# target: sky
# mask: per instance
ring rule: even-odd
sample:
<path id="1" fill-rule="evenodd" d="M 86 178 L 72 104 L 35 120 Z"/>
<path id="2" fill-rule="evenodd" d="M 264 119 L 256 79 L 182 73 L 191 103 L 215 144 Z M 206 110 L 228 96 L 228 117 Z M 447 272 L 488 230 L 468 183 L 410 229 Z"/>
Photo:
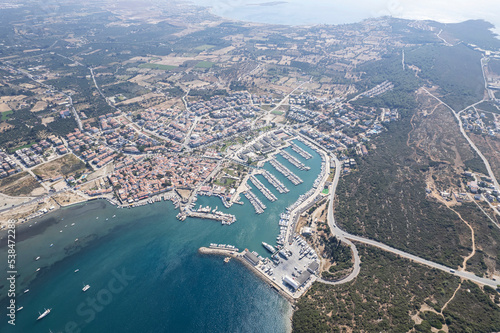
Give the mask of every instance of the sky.
<path id="1" fill-rule="evenodd" d="M 500 33 L 500 0 L 494 0 L 368 0 L 341 1 L 335 0 L 205 0 L 190 0 L 194 3 L 212 7 L 214 14 L 233 19 L 268 23 L 301 25 L 326 23 L 331 24 L 353 23 L 367 18 L 388 15 L 400 18 L 413 19 L 425 19 L 434 20 L 444 23 L 455 23 L 470 19 L 483 19 L 495 25 L 495 32 Z M 259 4 L 275 2 L 279 4 L 264 6 Z"/>

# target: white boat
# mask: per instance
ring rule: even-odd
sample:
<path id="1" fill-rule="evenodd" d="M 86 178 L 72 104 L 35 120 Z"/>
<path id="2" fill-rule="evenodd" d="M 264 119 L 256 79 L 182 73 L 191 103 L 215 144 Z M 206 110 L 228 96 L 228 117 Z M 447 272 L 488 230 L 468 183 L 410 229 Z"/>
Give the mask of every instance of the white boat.
<path id="1" fill-rule="evenodd" d="M 272 253 L 276 252 L 275 248 L 272 246 L 264 242 L 262 242 L 262 244 L 266 249 L 267 250 Z"/>
<path id="2" fill-rule="evenodd" d="M 39 312 L 39 317 L 36 319 L 39 320 L 43 318 L 49 314 L 51 310 L 52 309 L 44 309 L 46 310 L 42 313 L 40 314 Z"/>
<path id="3" fill-rule="evenodd" d="M 51 243 L 50 246 L 51 248 L 53 245 L 53 243 Z"/>
<path id="4" fill-rule="evenodd" d="M 40 259 L 40 256 L 39 256 L 34 259 L 37 261 Z"/>
<path id="5" fill-rule="evenodd" d="M 29 289 L 27 289 L 23 292 L 25 293 L 29 292 Z"/>
<path id="6" fill-rule="evenodd" d="M 17 311 L 19 311 L 23 309 L 23 306 L 22 306 L 18 308 Z"/>
<path id="7" fill-rule="evenodd" d="M 41 268 L 37 268 L 36 271 L 36 272 L 40 271 Z"/>
<path id="8" fill-rule="evenodd" d="M 77 269 L 74 271 L 75 273 L 79 271 L 79 269 Z"/>
<path id="9" fill-rule="evenodd" d="M 88 285 L 85 285 L 82 289 L 83 292 L 87 291 L 90 287 L 90 285 L 86 284 Z"/>

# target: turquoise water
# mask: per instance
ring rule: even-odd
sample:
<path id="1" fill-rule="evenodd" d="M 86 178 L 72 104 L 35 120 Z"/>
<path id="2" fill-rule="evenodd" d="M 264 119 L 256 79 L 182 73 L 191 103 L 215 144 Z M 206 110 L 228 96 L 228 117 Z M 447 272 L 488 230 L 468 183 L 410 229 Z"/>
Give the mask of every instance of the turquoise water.
<path id="1" fill-rule="evenodd" d="M 295 186 L 266 163 L 266 167 L 292 190 L 286 194 L 280 194 L 262 177 L 258 177 L 279 199 L 271 204 L 258 190 L 253 191 L 268 207 L 262 215 L 256 215 L 250 203 L 242 196 L 243 205 L 235 205 L 226 211 L 236 215 L 237 222 L 227 227 L 211 220 L 191 219 L 181 222 L 175 219 L 177 212 L 169 201 L 131 209 L 119 209 L 101 200 L 56 211 L 30 227 L 23 225 L 26 230 L 17 240 L 18 267 L 16 307 L 24 306 L 17 314 L 15 327 L 8 325 L 6 315 L 1 315 L 0 332 L 127 332 L 285 332 L 290 330 L 291 309 L 289 303 L 234 259 L 225 265 L 222 257 L 198 255 L 197 248 L 214 243 L 225 243 L 267 254 L 261 245 L 262 240 L 274 245 L 279 229 L 279 214 L 301 194 L 307 191 L 320 171 L 321 157 L 302 143 L 297 143 L 313 155 L 313 159 L 306 161 L 290 149 L 290 153 L 313 168 L 309 171 L 300 171 L 279 156 L 280 161 L 304 180 L 303 184 Z M 218 198 L 199 197 L 197 204 L 224 207 Z M 5 276 L 2 276 L 1 307 L 5 310 L 7 305 Z M 38 312 L 43 312 L 44 308 L 52 308 L 51 314 L 37 322 Z M 6 247 L 1 247 L 0 258 L 6 258 Z M 85 283 L 92 287 L 85 293 L 81 290 Z M 30 292 L 22 293 L 28 287 Z"/>

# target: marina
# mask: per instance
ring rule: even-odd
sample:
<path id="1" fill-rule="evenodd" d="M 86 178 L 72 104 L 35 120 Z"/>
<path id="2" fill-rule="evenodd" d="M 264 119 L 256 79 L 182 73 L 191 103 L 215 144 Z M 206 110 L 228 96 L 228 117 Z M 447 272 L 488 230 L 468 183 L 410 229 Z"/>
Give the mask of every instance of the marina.
<path id="1" fill-rule="evenodd" d="M 303 181 L 303 180 L 283 165 L 274 158 L 269 161 L 272 166 L 279 172 L 284 176 L 290 180 L 294 185 L 298 185 L 304 182 Z"/>
<path id="2" fill-rule="evenodd" d="M 316 276 L 319 266 L 319 261 L 317 253 L 298 235 L 293 238 L 292 243 L 278 250 L 263 241 L 261 245 L 274 254 L 269 258 L 264 258 L 254 251 L 245 250 L 239 253 L 237 249 L 229 249 L 225 245 L 211 244 L 210 247 L 202 247 L 197 251 L 202 254 L 221 255 L 237 259 L 280 294 L 292 302 L 296 300 L 306 292 L 317 278 Z"/>
<path id="3" fill-rule="evenodd" d="M 287 151 L 283 150 L 280 153 L 280 155 L 284 157 L 287 160 L 293 165 L 299 169 L 302 170 L 306 170 L 306 171 L 310 170 L 310 167 L 306 165 L 290 154 Z"/>
<path id="4" fill-rule="evenodd" d="M 278 190 L 279 193 L 288 193 L 289 191 L 289 189 L 271 173 L 266 170 L 262 173 L 262 174 L 265 179 Z"/>
<path id="5" fill-rule="evenodd" d="M 263 213 L 266 208 L 267 208 L 266 205 L 263 204 L 251 190 L 250 190 L 243 192 L 243 193 L 253 206 L 255 210 L 256 213 L 259 214 Z"/>
<path id="6" fill-rule="evenodd" d="M 268 200 L 272 201 L 272 202 L 277 200 L 277 197 L 266 187 L 253 175 L 251 175 L 250 178 L 249 178 L 252 183 Z"/>
<path id="7" fill-rule="evenodd" d="M 292 141 L 291 146 L 292 150 L 299 154 L 302 157 L 307 160 L 312 158 L 312 155 L 307 152 L 298 146 L 294 143 Z"/>
<path id="8" fill-rule="evenodd" d="M 200 205 L 198 209 L 194 211 L 188 208 L 184 208 L 181 212 L 177 214 L 176 219 L 183 221 L 188 217 L 195 217 L 203 219 L 210 219 L 214 220 L 219 221 L 224 225 L 230 225 L 236 221 L 236 217 L 234 215 L 226 213 L 219 211 L 217 205 L 215 209 L 213 209 L 209 206 L 203 207 Z"/>
<path id="9" fill-rule="evenodd" d="M 182 310 L 171 309 L 166 311 L 144 304 L 148 311 L 162 316 L 169 320 L 169 324 L 179 328 L 186 328 L 185 324 L 175 326 L 174 321 L 187 307 L 195 309 L 197 313 L 206 313 L 207 306 L 214 298 L 225 300 L 220 304 L 233 303 L 234 297 L 240 297 L 237 304 L 241 304 L 238 313 L 247 313 L 256 292 L 254 287 L 251 292 L 240 289 L 241 283 L 218 283 L 220 275 L 237 276 L 241 282 L 240 262 L 252 267 L 257 276 L 265 277 L 271 288 L 261 284 L 253 277 L 245 277 L 245 283 L 256 287 L 267 299 L 274 299 L 288 309 L 273 290 L 278 290 L 280 294 L 292 300 L 290 288 L 282 276 L 288 275 L 293 282 L 293 268 L 282 275 L 278 261 L 264 258 L 274 253 L 263 248 L 263 240 L 277 251 L 288 246 L 287 231 L 292 222 L 286 219 L 290 217 L 286 209 L 296 202 L 300 194 L 309 190 L 320 170 L 320 157 L 304 145 L 299 145 L 313 155 L 313 160 L 306 161 L 293 153 L 312 168 L 309 172 L 291 169 L 305 181 L 290 191 L 285 186 L 285 176 L 278 175 L 270 166 L 252 172 L 259 181 L 279 199 L 270 203 L 265 202 L 264 196 L 256 192 L 251 180 L 242 187 L 243 191 L 253 188 L 246 195 L 252 205 L 232 205 L 228 210 L 224 209 L 222 200 L 213 189 L 194 192 L 192 200 L 182 202 L 176 189 L 133 203 L 143 206 L 128 210 L 109 205 L 103 200 L 97 200 L 57 212 L 59 221 L 40 236 L 41 250 L 26 255 L 31 263 L 30 273 L 38 267 L 42 267 L 36 279 L 48 285 L 60 278 L 55 269 L 44 270 L 47 258 L 53 258 L 58 249 L 67 245 L 80 249 L 86 242 L 87 234 L 101 233 L 106 236 L 107 230 L 113 230 L 114 242 L 101 242 L 98 247 L 91 247 L 79 263 L 58 262 L 55 267 L 65 267 L 72 276 L 64 279 L 65 289 L 79 292 L 82 296 L 93 295 L 99 285 L 109 280 L 112 269 L 122 273 L 122 267 L 129 276 L 137 276 L 149 282 L 149 289 L 158 294 L 158 299 L 175 296 L 175 302 L 184 306 Z M 194 268 L 211 274 L 204 274 L 215 287 L 213 292 L 200 287 L 198 293 L 208 292 L 202 305 L 187 302 L 183 294 L 193 286 L 184 286 L 181 278 Z M 131 250 L 125 255 L 117 256 L 119 264 L 98 276 L 92 276 L 92 281 L 82 281 L 93 285 L 84 294 L 81 276 L 75 270 L 86 271 L 98 260 L 104 260 L 110 256 L 110 249 L 118 244 L 128 244 L 123 248 Z M 18 313 L 21 318 L 29 314 L 32 319 L 31 323 L 23 320 L 23 329 L 30 331 L 38 314 L 37 310 L 47 306 L 47 295 L 34 286 L 30 289 L 38 291 L 29 297 L 36 299 Z M 76 308 L 81 300 L 71 300 L 69 310 L 60 306 L 68 300 L 50 302 L 51 308 L 58 309 L 35 325 L 56 327 L 58 323 L 63 323 L 72 309 Z M 156 261 L 161 257 L 157 256 L 145 261 L 153 249 L 172 260 L 181 255 L 183 265 L 169 265 L 161 279 L 161 287 L 154 273 L 158 268 Z M 213 218 L 219 210 L 234 215 L 240 222 L 230 228 L 220 228 L 220 223 L 208 223 L 199 219 L 186 219 L 191 216 L 208 219 Z M 210 249 L 223 255 L 215 260 L 201 259 L 190 254 L 201 246 L 208 245 L 210 241 L 215 242 Z M 263 256 L 256 255 L 261 264 L 257 269 L 244 258 L 233 260 L 240 251 L 227 244 L 234 244 L 240 249 L 249 248 L 248 257 L 256 249 Z M 260 311 L 259 316 L 265 318 L 265 328 L 283 325 L 274 316 L 280 316 L 280 312 Z M 163 291 L 165 282 L 173 280 L 183 288 L 171 288 L 166 284 L 167 291 Z M 148 228 L 122 228 L 137 222 Z M 174 223 L 176 214 L 190 223 Z M 104 325 L 108 318 L 96 317 L 95 323 Z M 276 246 L 275 237 L 281 234 L 282 246 Z M 220 296 L 231 287 L 231 297 Z M 131 238 L 140 241 L 129 249 Z M 142 322 L 133 327 L 140 330 L 139 325 L 149 325 L 148 321 Z M 256 204 L 262 215 L 256 218 Z M 211 322 L 212 327 L 219 324 L 220 320 Z M 233 195 L 232 201 L 239 200 L 237 195 Z M 182 250 L 172 252 L 174 246 Z M 223 326 L 231 332 L 231 325 Z M 278 328 L 271 331 L 285 332 Z M 40 261 L 33 260 L 40 255 Z M 262 200 L 260 204 L 253 198 Z M 61 228 L 65 233 L 59 234 Z M 114 324 L 120 326 L 118 320 Z"/>

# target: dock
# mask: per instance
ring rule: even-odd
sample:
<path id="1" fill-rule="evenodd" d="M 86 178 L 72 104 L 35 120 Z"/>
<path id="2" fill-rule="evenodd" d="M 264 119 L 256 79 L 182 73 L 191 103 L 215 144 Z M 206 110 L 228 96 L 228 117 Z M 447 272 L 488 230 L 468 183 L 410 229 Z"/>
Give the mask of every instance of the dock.
<path id="1" fill-rule="evenodd" d="M 282 150 L 280 153 L 280 155 L 284 157 L 287 160 L 293 165 L 299 169 L 302 170 L 310 170 L 310 168 L 311 167 L 307 166 L 296 158 L 288 153 L 287 151 Z"/>
<path id="2" fill-rule="evenodd" d="M 210 207 L 201 207 L 197 209 L 199 210 L 194 211 L 190 209 L 186 209 L 181 212 L 176 216 L 178 220 L 184 221 L 188 217 L 194 217 L 204 219 L 209 219 L 219 221 L 224 225 L 230 225 L 236 221 L 236 217 L 234 215 L 222 212 L 217 210 L 217 208 L 212 210 Z"/>
<path id="3" fill-rule="evenodd" d="M 277 200 L 277 197 L 266 187 L 253 175 L 251 175 L 250 178 L 249 178 L 252 183 L 267 199 L 273 202 Z"/>
<path id="4" fill-rule="evenodd" d="M 289 189 L 272 174 L 266 170 L 262 174 L 267 181 L 276 188 L 277 191 L 282 194 L 283 193 L 288 193 L 289 191 Z"/>
<path id="5" fill-rule="evenodd" d="M 249 190 L 242 193 L 245 195 L 245 196 L 250 202 L 254 207 L 255 210 L 257 214 L 259 214 L 263 213 L 266 208 L 267 208 L 258 198 L 254 193 Z"/>
<path id="6" fill-rule="evenodd" d="M 307 152 L 300 147 L 294 143 L 292 141 L 291 146 L 292 150 L 299 154 L 302 157 L 307 160 L 312 158 L 312 155 Z"/>
<path id="7" fill-rule="evenodd" d="M 279 172 L 289 179 L 294 185 L 299 185 L 297 184 L 303 183 L 303 180 L 292 172 L 282 164 L 279 162 L 274 158 L 270 160 L 270 164 Z"/>

